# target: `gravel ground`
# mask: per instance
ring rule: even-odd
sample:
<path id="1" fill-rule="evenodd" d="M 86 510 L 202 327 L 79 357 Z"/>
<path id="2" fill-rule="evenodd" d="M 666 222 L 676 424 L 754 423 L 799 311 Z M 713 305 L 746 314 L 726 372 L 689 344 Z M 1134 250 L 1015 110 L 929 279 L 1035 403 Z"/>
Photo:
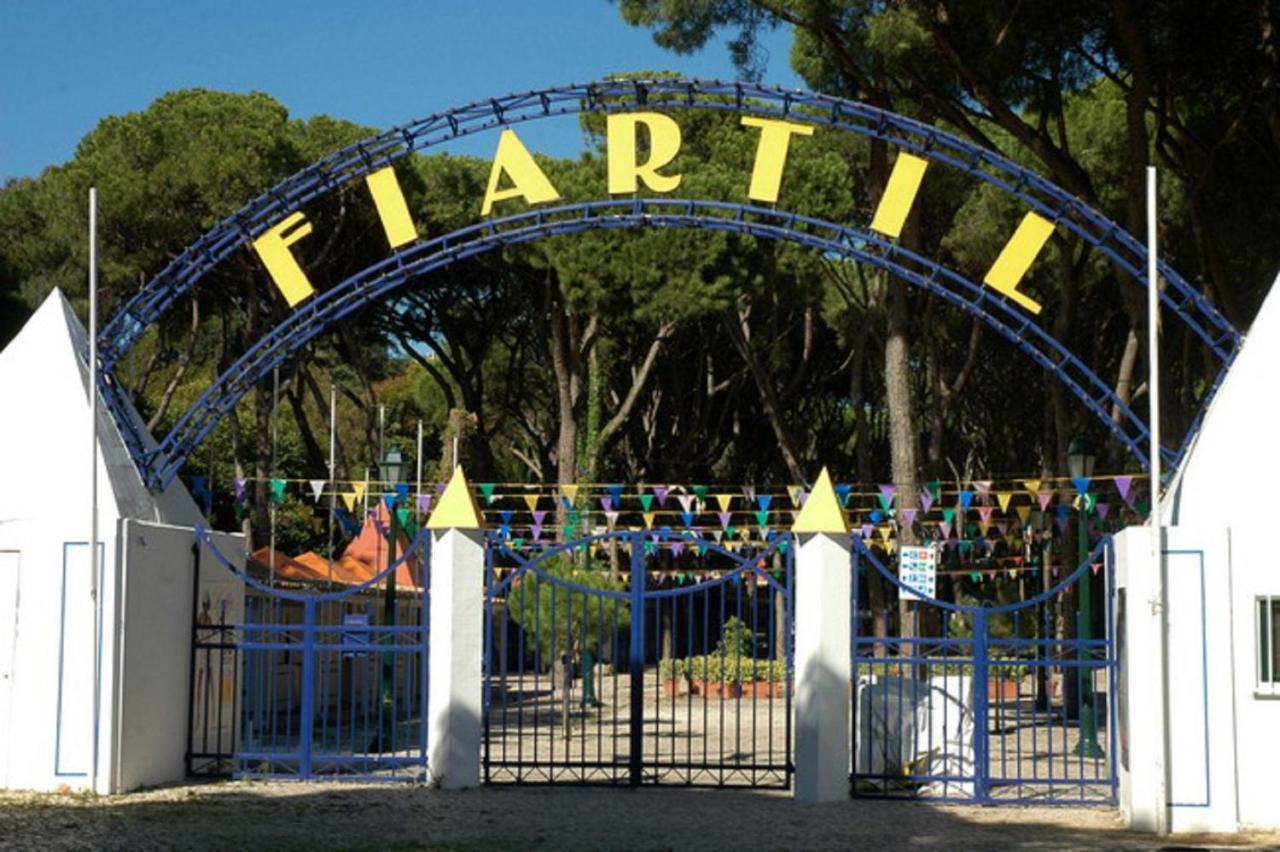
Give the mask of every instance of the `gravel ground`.
<path id="1" fill-rule="evenodd" d="M 782 792 L 646 788 L 637 790 L 557 787 L 491 787 L 452 793 L 410 786 L 229 782 L 194 786 L 177 786 L 109 798 L 0 792 L 0 849 L 111 849 L 485 849 L 836 849 L 928 847 L 951 850 L 1014 848 L 1065 849 L 1280 848 L 1280 833 L 1203 837 L 1178 836 L 1176 843 L 1123 832 L 1113 810 L 1084 808 L 958 807 L 920 803 L 850 801 L 823 805 L 800 805 Z"/>

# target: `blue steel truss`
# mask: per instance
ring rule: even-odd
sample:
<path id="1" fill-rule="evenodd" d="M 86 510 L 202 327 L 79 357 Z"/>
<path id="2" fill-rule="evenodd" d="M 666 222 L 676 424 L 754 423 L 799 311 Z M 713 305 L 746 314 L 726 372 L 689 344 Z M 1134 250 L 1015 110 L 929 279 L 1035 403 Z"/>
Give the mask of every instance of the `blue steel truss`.
<path id="1" fill-rule="evenodd" d="M 105 399 L 127 431 L 125 404 L 109 374 L 145 329 L 218 263 L 289 213 L 351 181 L 411 154 L 477 133 L 539 119 L 589 112 L 632 110 L 638 108 L 695 108 L 756 115 L 822 125 L 877 139 L 962 172 L 1009 193 L 1046 218 L 1080 237 L 1133 279 L 1145 283 L 1146 251 L 1142 244 L 1116 224 L 1059 187 L 1014 162 L 935 127 L 854 101 L 760 84 L 714 80 L 674 79 L 602 81 L 545 89 L 476 102 L 401 125 L 335 152 L 257 197 L 196 241 L 130 300 L 102 330 L 99 347 Z M 1241 337 L 1228 321 L 1175 270 L 1162 263 L 1159 271 L 1167 283 L 1161 301 L 1201 339 L 1221 367 L 1200 407 L 1204 410 L 1238 351 Z M 137 434 L 126 436 L 136 460 L 143 466 L 151 455 Z M 1199 417 L 1172 457 L 1179 460 L 1199 423 Z"/>
<path id="2" fill-rule="evenodd" d="M 191 451 L 259 380 L 330 325 L 422 275 L 466 258 L 506 246 L 593 229 L 639 227 L 696 227 L 794 242 L 831 255 L 873 265 L 907 283 L 930 291 L 982 320 L 1064 383 L 1138 460 L 1145 465 L 1146 424 L 1098 375 L 997 291 L 974 282 L 875 233 L 818 219 L 756 206 L 686 199 L 630 199 L 580 203 L 540 209 L 478 223 L 439 237 L 408 246 L 312 298 L 252 346 L 209 387 L 154 450 L 143 457 L 153 485 L 163 487 L 171 481 Z M 1111 418 L 1112 407 L 1121 414 L 1115 421 Z"/>

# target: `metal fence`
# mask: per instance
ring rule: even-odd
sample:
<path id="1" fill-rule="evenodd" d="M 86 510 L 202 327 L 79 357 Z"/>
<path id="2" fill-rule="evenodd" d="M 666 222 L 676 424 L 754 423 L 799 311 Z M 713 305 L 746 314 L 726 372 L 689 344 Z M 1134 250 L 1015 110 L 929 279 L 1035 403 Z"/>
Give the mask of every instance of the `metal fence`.
<path id="1" fill-rule="evenodd" d="M 793 769 L 791 746 L 793 552 L 788 535 L 778 535 L 762 553 L 737 554 L 710 542 L 666 531 L 604 533 L 532 553 L 493 536 L 487 546 L 484 675 L 485 680 L 483 769 L 485 782 L 788 787 Z"/>
<path id="2" fill-rule="evenodd" d="M 256 581 L 223 557 L 206 537 L 205 546 L 247 584 L 243 622 L 228 623 L 224 611 L 216 622 L 192 618 L 192 670 L 187 767 L 191 775 L 231 775 L 235 777 L 314 779 L 341 776 L 366 780 L 425 780 L 428 688 L 429 538 L 424 534 L 391 566 L 362 585 L 322 594 L 282 589 Z M 422 567 L 411 588 L 385 589 L 386 578 L 413 558 Z"/>
<path id="3" fill-rule="evenodd" d="M 1116 669 L 1112 627 L 1112 544 L 1104 538 L 1080 567 L 1058 585 L 1026 600 L 1006 605 L 967 606 L 936 599 L 905 601 L 879 614 L 890 635 L 871 635 L 866 600 L 868 582 L 910 591 L 856 535 L 853 550 L 852 690 L 854 751 L 851 778 L 853 796 L 914 797 L 981 803 L 1115 803 L 1117 786 L 1112 697 L 1116 695 Z M 1093 595 L 1085 575 L 1100 565 L 1103 608 L 1096 639 L 1078 613 L 1089 608 L 1062 606 L 1080 594 Z"/>

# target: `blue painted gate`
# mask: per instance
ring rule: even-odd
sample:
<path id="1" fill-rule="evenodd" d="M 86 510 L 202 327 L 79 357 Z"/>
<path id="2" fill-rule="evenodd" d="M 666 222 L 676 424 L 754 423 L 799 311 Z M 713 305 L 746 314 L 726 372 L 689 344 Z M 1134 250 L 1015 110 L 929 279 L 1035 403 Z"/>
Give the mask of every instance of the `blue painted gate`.
<path id="1" fill-rule="evenodd" d="M 908 601 L 881 613 L 890 636 L 871 635 L 872 613 L 866 600 L 870 581 L 897 592 L 911 592 L 857 534 L 853 538 L 852 710 L 853 738 L 852 794 L 856 797 L 914 798 L 981 803 L 1115 803 L 1117 790 L 1115 725 L 1116 661 L 1113 628 L 1112 541 L 1107 536 L 1068 578 L 1032 598 L 1005 605 L 964 605 L 931 598 Z M 1088 594 L 1102 601 L 1093 638 L 1085 638 L 1075 596 Z M 903 631 L 900 625 L 912 622 L 917 629 Z M 1064 630 L 1068 619 L 1074 621 L 1074 630 Z"/>
<path id="2" fill-rule="evenodd" d="M 777 534 L 761 552 L 735 552 L 689 533 L 665 531 L 604 532 L 537 551 L 496 535 L 489 538 L 486 569 L 483 778 L 488 783 L 573 783 L 578 784 L 788 787 L 792 776 L 792 598 L 794 554 L 789 534 Z"/>
<path id="3" fill-rule="evenodd" d="M 244 618 L 239 624 L 228 620 L 226 613 L 196 612 L 199 602 L 193 602 L 191 670 L 193 689 L 189 711 L 187 768 L 190 775 L 229 775 L 239 778 L 426 780 L 427 688 L 430 538 L 424 531 L 399 558 L 373 578 L 357 586 L 318 593 L 260 581 L 219 553 L 206 533 L 197 530 L 202 546 L 245 583 Z M 393 577 L 404 565 L 413 584 L 397 588 Z"/>

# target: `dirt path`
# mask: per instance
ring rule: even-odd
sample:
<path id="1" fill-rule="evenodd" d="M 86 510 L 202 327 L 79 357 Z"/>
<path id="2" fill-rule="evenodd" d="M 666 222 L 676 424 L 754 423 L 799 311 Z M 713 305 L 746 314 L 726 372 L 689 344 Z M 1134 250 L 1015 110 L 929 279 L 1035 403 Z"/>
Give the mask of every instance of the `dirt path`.
<path id="1" fill-rule="evenodd" d="M 463 792 L 445 792 L 407 786 L 229 782 L 199 786 L 183 786 L 113 797 L 93 798 L 0 792 L 0 849 L 155 849 L 550 849 L 862 849 L 934 848 L 952 850 L 1012 848 L 1059 849 L 1147 849 L 1201 847 L 1280 848 L 1280 833 L 1207 838 L 1177 837 L 1176 844 L 1121 832 L 1115 812 L 1106 809 L 949 807 L 918 803 L 850 801 L 818 806 L 797 805 L 786 793 L 720 790 L 493 787 Z"/>

